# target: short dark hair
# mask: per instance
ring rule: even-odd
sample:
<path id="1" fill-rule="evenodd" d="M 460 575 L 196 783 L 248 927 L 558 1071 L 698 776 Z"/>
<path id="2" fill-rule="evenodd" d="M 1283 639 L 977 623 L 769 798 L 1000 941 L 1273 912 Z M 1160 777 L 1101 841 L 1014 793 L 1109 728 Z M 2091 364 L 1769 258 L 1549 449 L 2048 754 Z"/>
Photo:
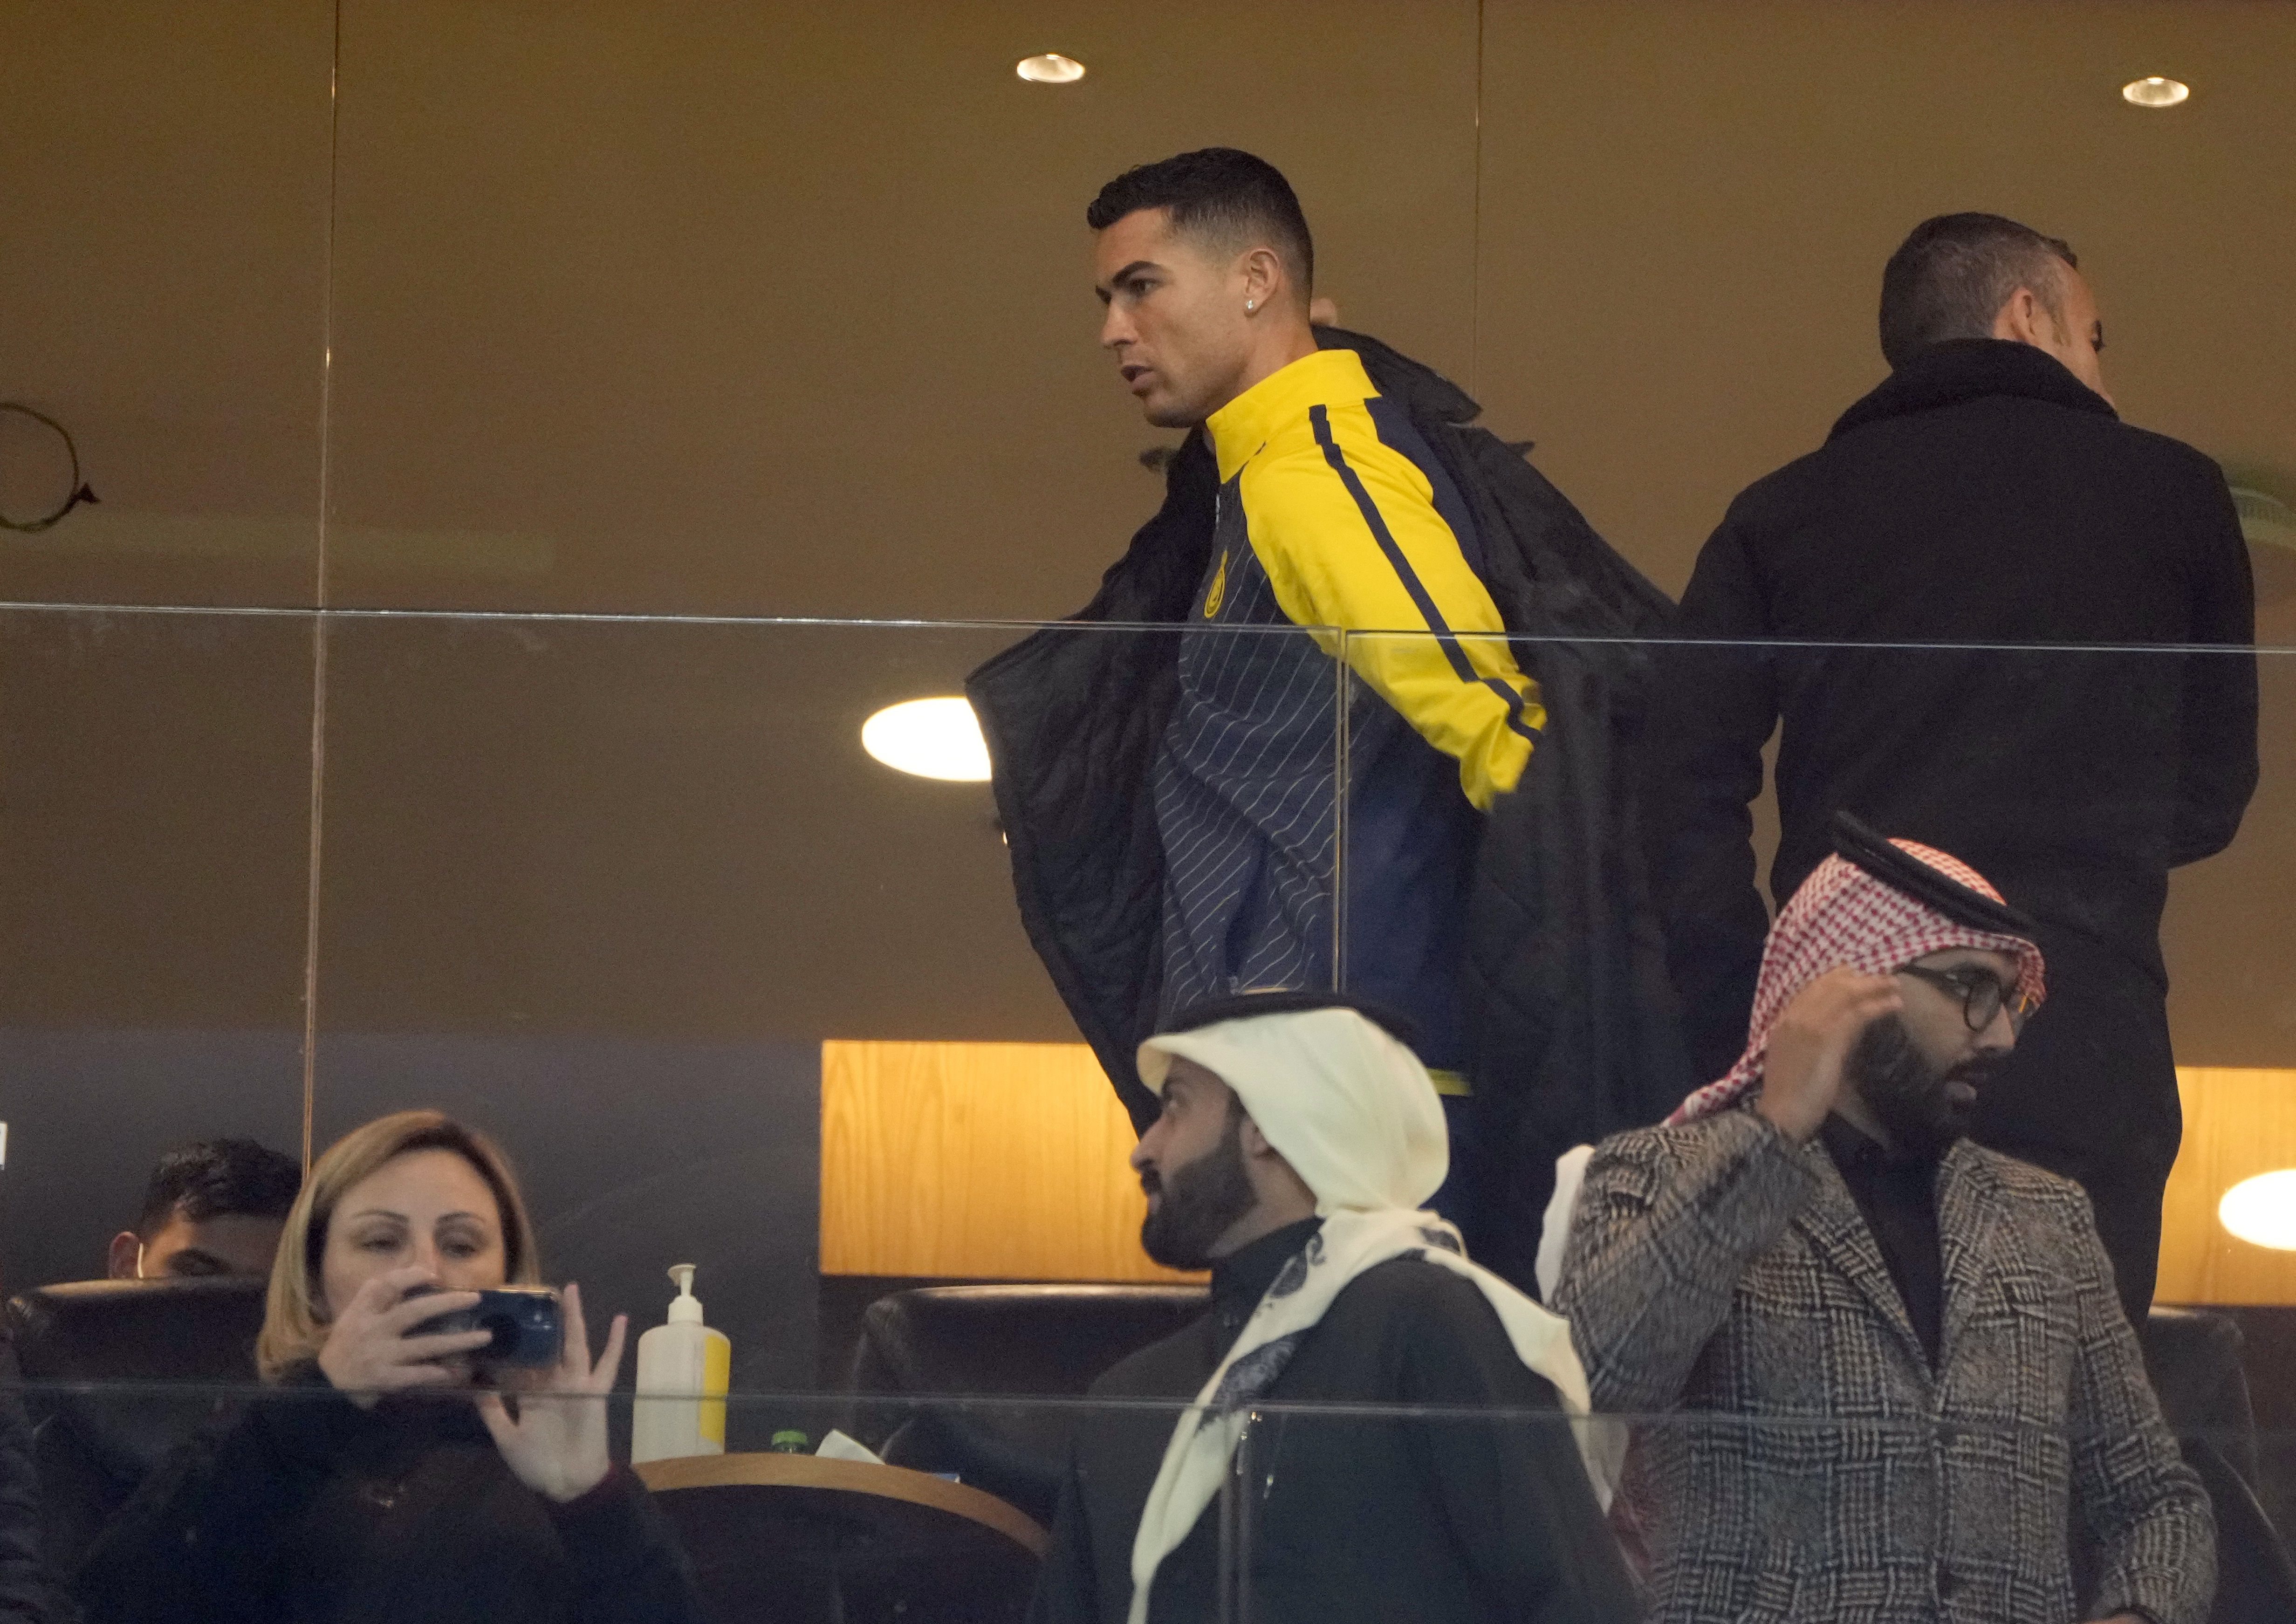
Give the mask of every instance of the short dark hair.
<path id="1" fill-rule="evenodd" d="M 1174 230 L 1244 246 L 1258 246 L 1257 238 L 1275 250 L 1297 282 L 1300 299 L 1305 304 L 1313 284 L 1314 254 L 1311 234 L 1294 192 L 1282 173 L 1266 160 L 1237 149 L 1213 146 L 1130 168 L 1105 185 L 1086 209 L 1086 225 L 1097 232 L 1141 209 L 1168 209 Z"/>
<path id="2" fill-rule="evenodd" d="M 285 1218 L 303 1182 L 299 1162 L 249 1138 L 220 1138 L 176 1145 L 162 1153 L 151 1177 L 135 1233 L 147 1243 L 178 1216 L 196 1224 L 220 1216 L 238 1215 Z"/>
<path id="3" fill-rule="evenodd" d="M 2069 243 L 2000 216 L 1966 211 L 1932 217 L 1917 226 L 1890 259 L 1884 272 L 1880 310 L 1880 339 L 1885 358 L 1894 370 L 1936 343 L 1956 339 L 1989 337 L 1997 315 L 2020 287 L 2030 289 L 2053 315 L 2062 319 L 2062 267 L 2078 267 L 2078 259 Z"/>

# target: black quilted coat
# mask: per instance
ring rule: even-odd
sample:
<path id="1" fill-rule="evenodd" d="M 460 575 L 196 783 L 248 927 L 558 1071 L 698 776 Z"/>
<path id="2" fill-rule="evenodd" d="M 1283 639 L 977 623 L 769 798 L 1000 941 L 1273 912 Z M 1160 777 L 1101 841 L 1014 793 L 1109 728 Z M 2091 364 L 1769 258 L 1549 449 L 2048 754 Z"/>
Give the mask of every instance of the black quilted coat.
<path id="1" fill-rule="evenodd" d="M 1479 406 L 1447 380 L 1365 336 L 1320 328 L 1323 346 L 1356 349 L 1382 394 L 1403 404 L 1470 504 L 1483 542 L 1486 583 L 1548 710 L 1548 726 L 1515 792 L 1499 797 L 1487 820 L 1469 906 L 1465 961 L 1476 1117 L 1478 1211 L 1461 1215 L 1478 1258 L 1527 1285 L 1555 1155 L 1574 1144 L 1663 1117 L 1689 1088 L 1636 838 L 1632 764 L 1650 654 L 1634 641 L 1664 635 L 1673 604 L 1596 535 L 1571 504 L 1509 446 L 1473 423 Z M 1159 998 L 1163 860 L 1151 793 L 1152 770 L 1176 693 L 1177 639 L 1210 556 L 1218 475 L 1201 431 L 1192 434 L 1168 466 L 1167 498 L 1073 622 L 1036 633 L 973 672 L 967 688 L 988 739 L 1021 912 L 1034 947 L 1136 1124 L 1144 1128 L 1158 1108 L 1134 1066 L 1136 1046 L 1152 1030 Z"/>

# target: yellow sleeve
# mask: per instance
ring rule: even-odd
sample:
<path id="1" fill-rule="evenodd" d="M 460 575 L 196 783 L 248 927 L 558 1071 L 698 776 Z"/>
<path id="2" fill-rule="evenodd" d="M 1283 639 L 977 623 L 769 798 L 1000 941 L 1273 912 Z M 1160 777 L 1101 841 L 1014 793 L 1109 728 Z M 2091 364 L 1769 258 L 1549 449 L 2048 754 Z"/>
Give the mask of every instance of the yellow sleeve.
<path id="1" fill-rule="evenodd" d="M 1243 470 L 1241 491 L 1250 542 L 1286 615 L 1300 625 L 1422 635 L 1347 638 L 1349 665 L 1430 742 L 1459 761 L 1462 790 L 1479 810 L 1516 784 L 1546 719 L 1536 684 L 1518 668 L 1505 643 L 1499 612 L 1437 508 L 1427 480 L 1407 456 L 1380 441 L 1362 407 L 1334 406 L 1320 413 L 1316 445 L 1257 459 Z"/>

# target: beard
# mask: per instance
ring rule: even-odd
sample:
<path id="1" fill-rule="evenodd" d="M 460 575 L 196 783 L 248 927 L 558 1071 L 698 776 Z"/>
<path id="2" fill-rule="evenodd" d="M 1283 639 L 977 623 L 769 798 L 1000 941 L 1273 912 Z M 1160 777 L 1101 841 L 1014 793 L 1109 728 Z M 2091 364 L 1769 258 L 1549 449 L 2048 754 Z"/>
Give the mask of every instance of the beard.
<path id="1" fill-rule="evenodd" d="M 1231 1116 L 1220 1142 L 1163 1179 L 1152 1169 L 1143 1174 L 1143 1183 L 1153 1199 L 1141 1229 L 1141 1243 L 1149 1258 L 1168 1267 L 1188 1270 L 1207 1268 L 1213 1262 L 1210 1247 L 1257 1203 L 1248 1176 L 1240 1145 L 1241 1116 Z"/>
<path id="2" fill-rule="evenodd" d="M 1847 1071 L 1861 1099 L 1889 1136 L 1896 1154 L 1927 1160 L 1942 1154 L 1970 1131 L 1975 1103 L 1954 1099 L 1948 1085 L 1960 1082 L 1980 1093 L 1986 1079 L 1998 1067 L 2002 1057 L 1990 1054 L 1976 1055 L 1951 1068 L 1939 1069 L 1915 1048 L 1899 1017 L 1891 1015 L 1874 1021 L 1859 1037 L 1847 1062 Z"/>

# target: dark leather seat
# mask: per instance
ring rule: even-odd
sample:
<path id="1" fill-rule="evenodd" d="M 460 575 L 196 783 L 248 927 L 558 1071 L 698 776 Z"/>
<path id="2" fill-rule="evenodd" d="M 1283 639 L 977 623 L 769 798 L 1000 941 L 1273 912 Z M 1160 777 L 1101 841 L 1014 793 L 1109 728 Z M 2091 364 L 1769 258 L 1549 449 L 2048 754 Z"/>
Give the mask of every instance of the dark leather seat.
<path id="1" fill-rule="evenodd" d="M 2202 1309 L 2154 1308 L 2140 1340 L 2150 1377 L 2169 1426 L 2178 1434 L 2185 1458 L 2201 1477 L 2213 1505 L 2218 1530 L 2220 1583 L 2211 1618 L 2215 1624 L 2296 1624 L 2296 1564 L 2259 1500 L 2257 1433 L 2243 1360 L 2243 1341 L 2239 1325 L 2227 1316 Z"/>
<path id="2" fill-rule="evenodd" d="M 1074 1405 L 868 1404 L 869 1396 L 906 1398 L 1078 1398 L 1102 1373 L 1133 1351 L 1171 1334 L 1206 1311 L 1207 1292 L 1193 1286 L 984 1285 L 924 1288 L 898 1292 L 873 1302 L 865 1313 L 849 1383 L 857 1401 L 852 1431 L 891 1462 L 925 1471 L 952 1472 L 1050 1524 L 1076 1416 Z"/>
<path id="3" fill-rule="evenodd" d="M 30 1290 L 10 1300 L 6 1309 L 35 1428 L 35 1459 L 42 1486 L 44 1549 L 53 1569 L 69 1574 L 153 1466 L 257 1375 L 252 1349 L 263 1318 L 266 1283 L 258 1278 L 204 1278 L 185 1280 L 73 1283 Z"/>

